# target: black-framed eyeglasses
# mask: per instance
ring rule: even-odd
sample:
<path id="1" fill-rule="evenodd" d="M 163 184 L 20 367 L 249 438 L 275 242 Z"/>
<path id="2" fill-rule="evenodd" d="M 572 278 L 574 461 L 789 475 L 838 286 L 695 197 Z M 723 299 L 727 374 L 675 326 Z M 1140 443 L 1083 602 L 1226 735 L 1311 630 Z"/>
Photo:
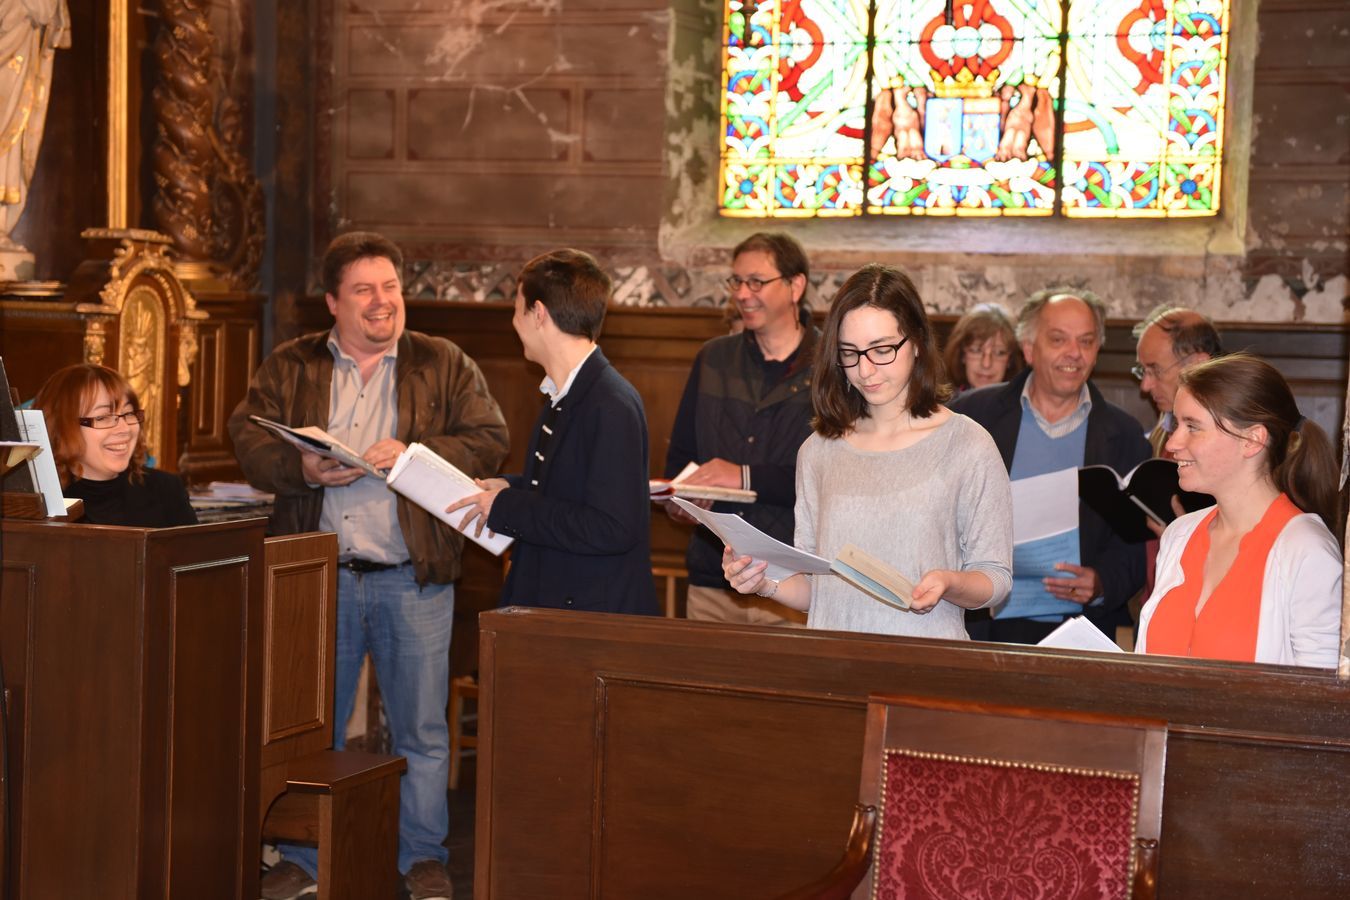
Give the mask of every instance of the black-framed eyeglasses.
<path id="1" fill-rule="evenodd" d="M 787 276 L 782 275 L 772 278 L 764 279 L 756 277 L 741 278 L 741 277 L 733 274 L 726 279 L 725 283 L 730 290 L 734 292 L 743 284 L 752 292 L 758 292 L 766 285 L 773 282 L 785 279 Z"/>
<path id="2" fill-rule="evenodd" d="M 145 411 L 141 409 L 134 409 L 118 414 L 108 414 L 91 417 L 82 417 L 78 419 L 79 424 L 85 427 L 104 430 L 116 427 L 120 419 L 130 425 L 133 421 L 138 425 L 143 425 L 145 420 Z"/>
<path id="3" fill-rule="evenodd" d="M 837 364 L 843 368 L 849 368 L 857 366 L 864 355 L 874 365 L 878 366 L 888 364 L 894 361 L 898 352 L 909 339 L 906 335 L 899 343 L 873 346 L 862 350 L 840 347 L 837 352 Z"/>
<path id="4" fill-rule="evenodd" d="M 1160 379 L 1163 374 L 1185 363 L 1194 354 L 1188 354 L 1170 365 L 1160 368 L 1155 364 L 1145 365 L 1137 363 L 1131 367 L 1130 372 L 1141 383 L 1145 377 L 1152 377 L 1155 381 Z"/>

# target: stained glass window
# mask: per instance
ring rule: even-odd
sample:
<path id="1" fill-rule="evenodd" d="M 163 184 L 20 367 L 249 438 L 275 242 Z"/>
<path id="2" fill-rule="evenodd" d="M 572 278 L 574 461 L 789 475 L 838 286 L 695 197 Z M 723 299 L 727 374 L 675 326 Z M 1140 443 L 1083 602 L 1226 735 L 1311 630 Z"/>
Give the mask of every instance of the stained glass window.
<path id="1" fill-rule="evenodd" d="M 1138 217 L 1212 215 L 1218 212 L 1229 0 L 728 0 L 724 31 L 721 212 L 730 216 L 808 217 L 874 215 Z"/>

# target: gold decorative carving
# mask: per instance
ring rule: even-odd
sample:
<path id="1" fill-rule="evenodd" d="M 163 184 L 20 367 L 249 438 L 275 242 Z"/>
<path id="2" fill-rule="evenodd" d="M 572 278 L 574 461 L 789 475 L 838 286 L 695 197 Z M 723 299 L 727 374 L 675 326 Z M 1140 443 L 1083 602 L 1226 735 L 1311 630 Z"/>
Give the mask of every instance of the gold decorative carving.
<path id="1" fill-rule="evenodd" d="M 179 256 L 179 275 L 195 282 L 216 283 L 222 280 L 239 290 L 250 290 L 256 285 L 265 229 L 262 191 L 241 148 L 244 133 L 238 107 L 224 86 L 218 50 L 200 0 L 161 0 L 161 22 L 154 46 L 159 66 L 159 82 L 153 91 L 157 120 L 157 136 L 154 148 L 155 216 L 161 228 L 170 235 Z"/>
<path id="2" fill-rule="evenodd" d="M 107 186 L 107 225 L 111 228 L 122 228 L 126 226 L 129 214 L 129 177 L 128 150 L 130 125 L 128 118 L 129 43 L 129 0 L 109 0 L 108 24 L 109 34 L 107 106 L 108 125 L 108 142 L 106 162 Z"/>
<path id="3" fill-rule="evenodd" d="M 162 387 L 164 383 L 166 314 L 162 294 L 146 284 L 142 283 L 130 288 L 123 301 L 118 343 L 119 355 L 117 369 L 127 380 L 139 398 L 142 408 L 148 411 L 163 410 Z M 145 424 L 146 445 L 151 455 L 163 459 L 163 424 L 158 415 L 148 415 Z"/>
<path id="4" fill-rule="evenodd" d="M 106 329 L 104 322 L 100 319 L 87 318 L 83 342 L 84 362 L 96 365 L 102 365 L 105 357 Z"/>

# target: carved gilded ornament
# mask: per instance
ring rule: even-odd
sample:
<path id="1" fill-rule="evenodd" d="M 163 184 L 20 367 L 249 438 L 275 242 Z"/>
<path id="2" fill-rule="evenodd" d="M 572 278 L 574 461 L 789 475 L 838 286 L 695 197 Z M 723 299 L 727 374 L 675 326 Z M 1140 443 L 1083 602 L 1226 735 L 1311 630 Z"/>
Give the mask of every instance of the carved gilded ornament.
<path id="1" fill-rule="evenodd" d="M 139 229 L 87 229 L 81 234 L 87 241 L 117 241 L 103 273 L 98 291 L 99 302 L 77 303 L 76 311 L 88 314 L 106 313 L 110 315 L 125 314 L 129 297 L 141 289 L 160 296 L 166 327 L 176 328 L 178 342 L 177 382 L 184 387 L 190 383 L 190 371 L 198 350 L 195 322 L 208 318 L 206 313 L 197 309 L 196 300 L 174 273 L 173 264 L 168 254 L 170 242 L 166 236 L 154 231 Z M 85 336 L 86 354 L 88 360 L 91 345 L 96 344 L 98 356 L 102 357 L 104 336 L 100 325 L 98 334 L 94 334 L 92 323 Z M 121 335 L 127 336 L 125 318 Z M 163 347 L 163 330 L 159 338 Z"/>
<path id="2" fill-rule="evenodd" d="M 96 365 L 103 365 L 105 356 L 106 335 L 106 326 L 104 320 L 92 317 L 87 319 L 83 342 L 84 362 Z"/>
<path id="3" fill-rule="evenodd" d="M 118 370 L 127 380 L 139 399 L 142 408 L 149 412 L 145 424 L 145 438 L 150 454 L 163 459 L 163 424 L 156 413 L 161 410 L 165 363 L 164 355 L 166 324 L 162 293 L 142 282 L 133 286 L 124 298 L 120 320 Z"/>

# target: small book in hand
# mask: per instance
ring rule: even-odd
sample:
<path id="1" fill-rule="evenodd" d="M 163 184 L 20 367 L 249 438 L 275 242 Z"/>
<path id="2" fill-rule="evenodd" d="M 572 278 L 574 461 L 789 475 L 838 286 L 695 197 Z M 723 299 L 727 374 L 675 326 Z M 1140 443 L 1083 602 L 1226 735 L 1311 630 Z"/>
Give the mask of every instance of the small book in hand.
<path id="1" fill-rule="evenodd" d="M 1079 469 L 1079 495 L 1082 501 L 1106 520 L 1125 541 L 1133 543 L 1146 541 L 1155 536 L 1146 524 L 1149 518 L 1164 527 L 1176 518 L 1171 501 L 1173 496 L 1177 496 L 1183 508 L 1189 512 L 1212 505 L 1213 501 L 1208 495 L 1182 491 L 1179 486 L 1176 461 L 1160 458 L 1149 458 L 1122 476 L 1108 465 L 1091 465 Z"/>
<path id="2" fill-rule="evenodd" d="M 672 479 L 650 479 L 649 490 L 652 501 L 666 501 L 677 496 L 687 500 L 705 500 L 740 503 L 754 503 L 758 499 L 755 491 L 746 489 L 706 485 L 691 485 L 684 482 L 699 468 L 698 464 L 691 462 Z"/>
<path id="3" fill-rule="evenodd" d="M 851 544 L 846 544 L 830 564 L 830 571 L 858 589 L 883 603 L 902 610 L 909 610 L 912 604 L 914 584 L 891 566 Z"/>

